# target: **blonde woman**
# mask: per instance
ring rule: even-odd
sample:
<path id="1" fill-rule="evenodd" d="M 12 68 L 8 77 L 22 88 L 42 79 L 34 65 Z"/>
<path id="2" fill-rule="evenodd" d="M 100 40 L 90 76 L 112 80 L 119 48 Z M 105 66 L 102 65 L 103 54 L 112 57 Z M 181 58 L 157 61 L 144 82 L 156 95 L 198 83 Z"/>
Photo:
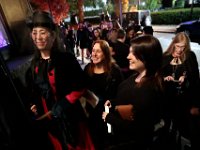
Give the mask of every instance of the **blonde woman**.
<path id="1" fill-rule="evenodd" d="M 164 54 L 163 59 L 163 78 L 164 78 L 167 97 L 167 106 L 166 110 L 167 114 L 167 123 L 169 127 L 171 122 L 172 122 L 174 134 L 176 134 L 176 131 L 179 131 L 182 136 L 186 137 L 190 136 L 189 128 L 190 110 L 195 109 L 196 101 L 195 97 L 197 86 L 199 79 L 199 75 L 198 64 L 197 59 L 195 53 L 191 49 L 190 44 L 190 40 L 187 34 L 183 32 L 179 32 L 174 38 Z"/>

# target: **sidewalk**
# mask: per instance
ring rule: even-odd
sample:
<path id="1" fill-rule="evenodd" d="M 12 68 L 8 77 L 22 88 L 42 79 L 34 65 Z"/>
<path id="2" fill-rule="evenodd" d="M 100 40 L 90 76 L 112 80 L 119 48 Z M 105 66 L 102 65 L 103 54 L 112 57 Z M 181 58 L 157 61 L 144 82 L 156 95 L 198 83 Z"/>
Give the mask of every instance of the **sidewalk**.
<path id="1" fill-rule="evenodd" d="M 154 32 L 160 32 L 171 33 L 175 33 L 176 29 L 176 26 L 178 25 L 152 25 L 152 26 L 154 30 Z"/>

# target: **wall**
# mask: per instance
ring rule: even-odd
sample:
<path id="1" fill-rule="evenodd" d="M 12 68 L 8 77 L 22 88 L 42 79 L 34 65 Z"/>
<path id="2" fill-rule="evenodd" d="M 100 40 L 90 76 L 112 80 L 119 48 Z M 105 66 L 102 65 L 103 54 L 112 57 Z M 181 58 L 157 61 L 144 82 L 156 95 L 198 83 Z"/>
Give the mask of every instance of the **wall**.
<path id="1" fill-rule="evenodd" d="M 26 26 L 25 19 L 29 16 L 31 15 L 31 9 L 29 5 L 28 0 L 0 0 L 0 3 L 4 14 L 11 33 L 11 37 L 13 42 L 12 45 L 13 46 L 11 49 L 13 55 L 19 55 L 23 53 L 27 53 L 29 51 L 25 50 L 25 48 L 27 45 L 23 44 L 28 42 L 23 42 L 27 37 L 28 30 Z"/>

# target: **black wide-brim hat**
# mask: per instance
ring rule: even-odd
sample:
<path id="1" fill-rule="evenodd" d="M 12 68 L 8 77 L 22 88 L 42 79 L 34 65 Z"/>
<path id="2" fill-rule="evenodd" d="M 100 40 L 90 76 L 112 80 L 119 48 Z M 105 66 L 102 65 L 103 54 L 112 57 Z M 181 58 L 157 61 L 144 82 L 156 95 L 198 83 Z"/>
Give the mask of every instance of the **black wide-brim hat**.
<path id="1" fill-rule="evenodd" d="M 50 13 L 43 11 L 35 11 L 31 17 L 30 17 L 26 20 L 27 26 L 31 29 L 33 29 L 35 27 L 44 27 L 48 28 L 52 30 L 55 30 L 55 26 L 56 26 Z"/>

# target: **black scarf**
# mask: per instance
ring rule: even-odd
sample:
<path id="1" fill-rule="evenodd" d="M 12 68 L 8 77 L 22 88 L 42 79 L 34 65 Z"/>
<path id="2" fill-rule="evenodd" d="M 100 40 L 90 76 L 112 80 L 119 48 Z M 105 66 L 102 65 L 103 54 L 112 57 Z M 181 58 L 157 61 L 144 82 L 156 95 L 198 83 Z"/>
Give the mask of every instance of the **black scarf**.
<path id="1" fill-rule="evenodd" d="M 50 69 L 51 63 L 51 59 L 41 59 L 36 63 L 36 67 L 38 67 L 38 73 L 35 73 L 35 83 L 39 89 L 40 94 L 46 101 L 47 106 L 48 108 L 52 108 L 52 107 L 55 102 L 52 91 L 51 87 L 49 82 L 48 73 Z"/>

